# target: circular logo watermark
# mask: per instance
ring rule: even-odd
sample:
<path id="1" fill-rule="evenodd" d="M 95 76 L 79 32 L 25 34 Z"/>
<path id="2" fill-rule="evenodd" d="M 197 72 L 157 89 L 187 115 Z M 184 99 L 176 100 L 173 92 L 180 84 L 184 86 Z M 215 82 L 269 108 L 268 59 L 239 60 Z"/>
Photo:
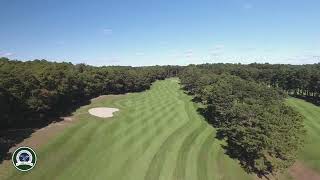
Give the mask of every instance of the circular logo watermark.
<path id="1" fill-rule="evenodd" d="M 28 171 L 32 169 L 36 164 L 37 159 L 36 154 L 30 147 L 20 147 L 13 153 L 12 157 L 12 161 L 15 168 L 21 171 Z"/>

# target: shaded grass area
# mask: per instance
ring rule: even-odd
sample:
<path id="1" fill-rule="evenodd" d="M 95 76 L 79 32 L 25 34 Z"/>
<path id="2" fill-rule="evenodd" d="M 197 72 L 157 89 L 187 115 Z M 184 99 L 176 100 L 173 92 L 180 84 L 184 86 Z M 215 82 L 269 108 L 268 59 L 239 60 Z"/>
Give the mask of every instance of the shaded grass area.
<path id="1" fill-rule="evenodd" d="M 11 158 L 12 153 L 9 152 L 9 149 L 13 146 L 21 142 L 26 138 L 30 137 L 30 136 L 34 131 L 34 129 L 30 128 L 25 128 L 23 129 L 18 129 L 12 130 L 0 131 L 0 164 L 3 160 L 7 160 Z"/>
<path id="2" fill-rule="evenodd" d="M 317 106 L 320 106 L 320 97 L 312 96 L 296 95 L 290 95 L 295 98 L 304 100 Z"/>
<path id="3" fill-rule="evenodd" d="M 150 90 L 139 93 L 133 93 L 119 98 L 109 99 L 100 98 L 89 105 L 81 107 L 74 114 L 74 118 L 78 119 L 77 123 L 66 129 L 58 136 L 49 142 L 37 152 L 38 158 L 37 166 L 32 171 L 25 173 L 19 172 L 12 166 L 4 167 L 0 165 L 0 179 L 42 179 L 100 179 L 123 180 L 127 179 L 140 180 L 170 180 L 174 179 L 187 180 L 204 180 L 227 179 L 244 180 L 253 179 L 240 166 L 238 162 L 228 157 L 221 146 L 222 142 L 215 138 L 215 129 L 205 121 L 201 115 L 197 112 L 198 106 L 191 101 L 191 97 L 185 94 L 180 88 L 178 79 L 174 78 L 155 82 Z M 103 119 L 92 116 L 87 112 L 89 108 L 102 107 L 114 107 L 120 109 L 111 119 Z M 3 175 L 4 170 L 8 171 L 7 175 Z"/>
<path id="4" fill-rule="evenodd" d="M 287 100 L 288 104 L 293 107 L 305 117 L 305 121 L 304 122 L 307 132 L 307 138 L 305 146 L 302 152 L 300 153 L 299 158 L 301 161 L 307 165 L 320 173 L 320 107 L 310 102 L 307 102 L 306 100 L 294 98 L 292 97 Z"/>
<path id="5" fill-rule="evenodd" d="M 65 110 L 60 110 L 59 113 L 52 113 L 50 116 L 41 118 L 40 116 L 29 117 L 23 121 L 20 122 L 26 122 L 26 123 L 18 125 L 15 126 L 18 128 L 0 129 L 0 164 L 1 164 L 3 160 L 8 160 L 11 158 L 12 152 L 9 152 L 10 148 L 20 143 L 25 139 L 31 136 L 31 134 L 35 132 L 35 130 L 45 127 L 54 122 L 58 122 L 63 121 L 63 118 L 59 117 L 60 116 L 70 116 L 72 113 L 74 111 L 80 107 L 89 104 L 89 100 L 85 100 L 82 102 L 77 103 Z"/>

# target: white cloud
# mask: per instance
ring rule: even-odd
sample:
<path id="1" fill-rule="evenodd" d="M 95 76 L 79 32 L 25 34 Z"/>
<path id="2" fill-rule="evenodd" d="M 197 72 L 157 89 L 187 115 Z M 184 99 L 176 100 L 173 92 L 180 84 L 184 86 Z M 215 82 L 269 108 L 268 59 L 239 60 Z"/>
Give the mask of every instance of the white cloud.
<path id="1" fill-rule="evenodd" d="M 0 57 L 8 57 L 14 55 L 13 53 L 9 52 L 1 52 L 0 50 Z"/>
<path id="2" fill-rule="evenodd" d="M 278 63 L 293 64 L 309 64 L 318 63 L 320 60 L 320 55 L 312 54 L 301 54 L 299 55 L 286 56 L 272 58 Z"/>
<path id="3" fill-rule="evenodd" d="M 103 33 L 106 35 L 111 35 L 113 31 L 113 30 L 109 28 L 105 28 L 104 30 L 103 28 Z"/>
<path id="4" fill-rule="evenodd" d="M 316 55 L 314 56 L 312 57 L 320 61 L 320 55 Z"/>

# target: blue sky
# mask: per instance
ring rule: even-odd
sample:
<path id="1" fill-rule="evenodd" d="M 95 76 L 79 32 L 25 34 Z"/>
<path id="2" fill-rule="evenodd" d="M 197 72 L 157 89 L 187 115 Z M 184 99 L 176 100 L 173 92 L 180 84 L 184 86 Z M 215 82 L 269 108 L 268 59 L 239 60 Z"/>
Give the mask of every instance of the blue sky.
<path id="1" fill-rule="evenodd" d="M 19 60 L 45 59 L 55 61 L 69 61 L 75 63 L 84 63 L 94 65 L 134 65 L 132 66 L 174 64 L 184 65 L 192 63 L 215 63 L 219 62 L 246 63 L 258 62 L 302 64 L 320 62 L 320 0 L 195 0 L 191 1 L 185 0 L 126 0 L 97 0 L 93 1 L 73 0 L 0 0 L 0 55 Z"/>

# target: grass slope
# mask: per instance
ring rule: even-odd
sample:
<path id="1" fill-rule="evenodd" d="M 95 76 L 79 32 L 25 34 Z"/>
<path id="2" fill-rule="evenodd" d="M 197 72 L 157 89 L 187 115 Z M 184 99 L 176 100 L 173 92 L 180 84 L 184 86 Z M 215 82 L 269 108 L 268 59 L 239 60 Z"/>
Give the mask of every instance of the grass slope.
<path id="1" fill-rule="evenodd" d="M 8 179 L 30 179 L 34 180 L 53 179 L 77 179 L 144 180 L 203 180 L 226 179 L 247 180 L 252 178 L 241 169 L 237 162 L 227 157 L 221 147 L 221 142 L 214 138 L 215 130 L 203 120 L 197 112 L 197 105 L 191 102 L 191 98 L 183 93 L 177 79 L 166 79 L 168 80 L 155 82 L 151 89 L 145 92 L 129 94 L 120 98 L 108 99 L 98 99 L 91 104 L 78 109 L 74 116 L 79 119 L 78 123 L 63 132 L 39 151 L 37 165 L 32 171 L 25 173 L 19 172 L 11 166 Z M 87 109 L 100 106 L 115 107 L 120 109 L 112 119 L 103 120 L 92 116 L 87 113 Z"/>
<path id="2" fill-rule="evenodd" d="M 300 154 L 300 155 L 299 159 L 307 165 L 320 173 L 320 107 L 300 99 L 294 98 L 289 98 L 287 102 L 287 103 L 293 107 L 302 114 L 305 118 L 305 126 L 307 130 L 307 141 L 305 146 L 303 150 Z"/>

